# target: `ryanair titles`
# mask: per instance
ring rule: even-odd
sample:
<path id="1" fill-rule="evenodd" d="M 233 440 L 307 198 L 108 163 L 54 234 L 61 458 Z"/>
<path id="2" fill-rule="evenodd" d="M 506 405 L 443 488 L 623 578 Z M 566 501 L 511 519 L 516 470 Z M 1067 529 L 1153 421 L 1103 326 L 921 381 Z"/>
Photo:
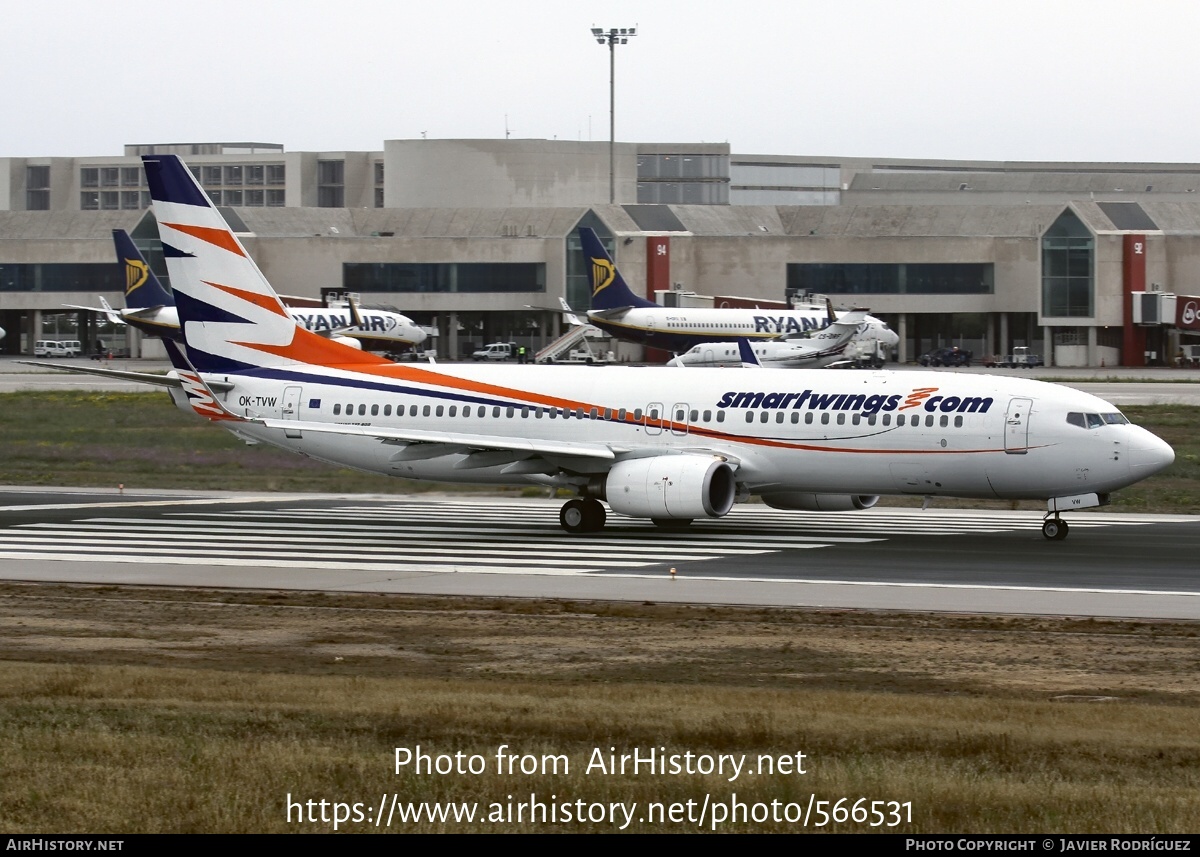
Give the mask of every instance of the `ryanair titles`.
<path id="1" fill-rule="evenodd" d="M 830 324 L 830 320 L 826 318 L 790 315 L 777 317 L 771 316 L 754 316 L 754 333 L 762 333 L 791 334 L 823 329 Z"/>
<path id="2" fill-rule="evenodd" d="M 797 410 L 804 409 L 824 411 L 852 411 L 870 414 L 920 408 L 928 412 L 957 413 L 986 413 L 994 402 L 991 397 L 950 396 L 934 395 L 940 388 L 917 388 L 907 394 L 874 394 L 824 393 L 807 390 L 800 392 L 763 392 L 731 391 L 724 393 L 716 404 L 717 408 L 788 409 Z"/>

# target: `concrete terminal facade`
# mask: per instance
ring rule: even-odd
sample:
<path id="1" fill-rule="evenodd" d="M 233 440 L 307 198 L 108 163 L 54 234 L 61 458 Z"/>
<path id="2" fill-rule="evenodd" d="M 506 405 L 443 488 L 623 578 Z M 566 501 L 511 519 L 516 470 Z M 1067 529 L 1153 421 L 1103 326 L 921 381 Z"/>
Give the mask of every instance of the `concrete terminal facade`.
<path id="1" fill-rule="evenodd" d="M 1189 337 L 1188 296 L 1200 293 L 1200 164 L 1063 164 L 852 159 L 731 154 L 728 144 L 616 144 L 616 204 L 609 204 L 608 143 L 535 140 L 393 140 L 376 152 L 289 152 L 271 143 L 131 145 L 121 157 L 0 159 L 0 325 L 10 332 L 2 350 L 29 353 L 37 338 L 112 339 L 93 316 L 63 316 L 63 304 L 95 305 L 97 294 L 120 306 L 123 283 L 112 252 L 111 229 L 126 228 L 161 272 L 156 225 L 150 213 L 139 154 L 172 152 L 191 165 L 273 284 L 284 293 L 314 298 L 326 290 L 357 292 L 366 304 L 389 305 L 439 330 L 438 351 L 451 358 L 487 341 L 516 339 L 536 347 L 558 333 L 560 295 L 579 310 L 587 307 L 587 283 L 576 229 L 591 225 L 607 240 L 628 280 L 648 293 L 682 288 L 722 303 L 730 295 L 777 303 L 801 292 L 829 294 L 839 306 L 863 305 L 890 322 L 901 336 L 901 361 L 940 345 L 961 345 L 980 355 L 1027 345 L 1061 366 L 1167 363 Z"/>

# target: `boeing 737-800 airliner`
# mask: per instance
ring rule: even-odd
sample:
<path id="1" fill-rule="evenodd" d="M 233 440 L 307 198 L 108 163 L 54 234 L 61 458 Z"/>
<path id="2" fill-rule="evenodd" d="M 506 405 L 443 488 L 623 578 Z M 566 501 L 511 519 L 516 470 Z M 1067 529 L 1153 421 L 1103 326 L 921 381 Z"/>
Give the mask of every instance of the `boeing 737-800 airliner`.
<path id="1" fill-rule="evenodd" d="M 569 532 L 598 530 L 607 510 L 669 526 L 725 515 L 735 503 L 757 495 L 774 508 L 822 510 L 867 508 L 882 494 L 1046 499 L 1045 536 L 1058 539 L 1067 533 L 1059 512 L 1106 503 L 1109 493 L 1159 472 L 1174 460 L 1169 445 L 1126 420 L 1114 406 L 1085 392 L 1025 379 L 961 374 L 623 367 L 400 365 L 315 335 L 298 326 L 187 168 L 173 155 L 152 155 L 144 163 L 182 326 L 188 364 L 180 374 L 177 401 L 237 435 L 341 465 L 409 478 L 484 483 L 532 483 L 570 489 L 578 495 L 561 507 L 560 520 Z"/>
<path id="2" fill-rule="evenodd" d="M 820 308 L 773 310 L 737 308 L 667 308 L 633 294 L 594 230 L 583 226 L 579 230 L 592 292 L 588 322 L 619 339 L 664 349 L 679 354 L 702 344 L 729 343 L 744 339 L 760 342 L 798 337 L 824 328 L 832 322 L 829 313 Z M 898 343 L 898 335 L 879 319 L 868 315 L 861 322 L 853 340 L 882 358 Z"/>

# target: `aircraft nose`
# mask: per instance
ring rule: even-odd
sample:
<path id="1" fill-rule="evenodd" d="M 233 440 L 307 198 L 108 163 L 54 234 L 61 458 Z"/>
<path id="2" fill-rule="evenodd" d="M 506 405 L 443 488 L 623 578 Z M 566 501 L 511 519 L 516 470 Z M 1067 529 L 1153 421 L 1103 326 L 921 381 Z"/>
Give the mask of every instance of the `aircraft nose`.
<path id="1" fill-rule="evenodd" d="M 1173 449 L 1164 441 L 1155 435 L 1140 428 L 1130 442 L 1130 467 L 1141 479 L 1168 468 L 1174 461 L 1175 457 Z"/>

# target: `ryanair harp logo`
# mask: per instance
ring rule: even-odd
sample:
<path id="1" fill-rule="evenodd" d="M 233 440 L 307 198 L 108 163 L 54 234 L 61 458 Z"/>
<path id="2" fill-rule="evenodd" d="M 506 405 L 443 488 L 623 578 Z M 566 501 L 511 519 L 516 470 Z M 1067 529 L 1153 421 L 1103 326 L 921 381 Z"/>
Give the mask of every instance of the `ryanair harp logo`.
<path id="1" fill-rule="evenodd" d="M 613 263 L 605 259 L 597 258 L 592 258 L 592 279 L 594 284 L 593 295 L 597 294 L 612 283 L 615 278 L 615 269 Z"/>
<path id="2" fill-rule="evenodd" d="M 128 296 L 148 280 L 148 266 L 144 262 L 133 259 L 125 259 L 125 269 L 126 281 L 125 294 Z"/>

